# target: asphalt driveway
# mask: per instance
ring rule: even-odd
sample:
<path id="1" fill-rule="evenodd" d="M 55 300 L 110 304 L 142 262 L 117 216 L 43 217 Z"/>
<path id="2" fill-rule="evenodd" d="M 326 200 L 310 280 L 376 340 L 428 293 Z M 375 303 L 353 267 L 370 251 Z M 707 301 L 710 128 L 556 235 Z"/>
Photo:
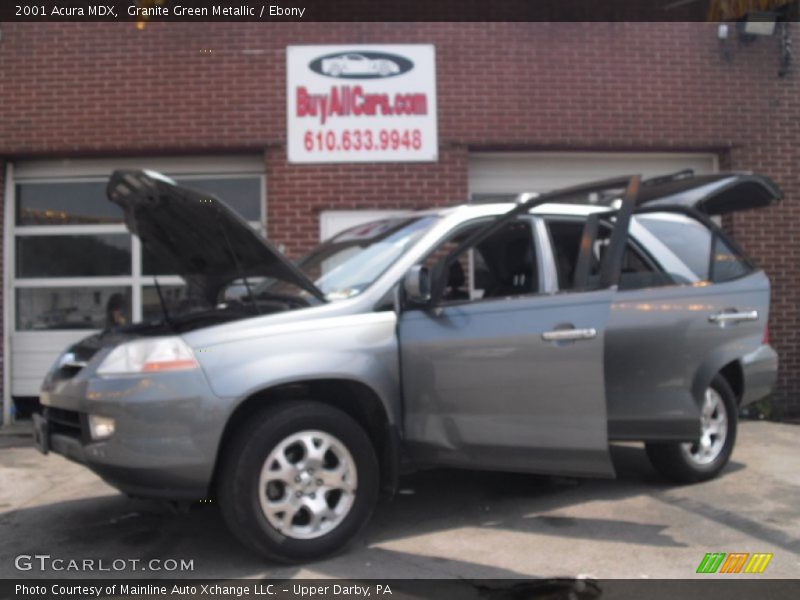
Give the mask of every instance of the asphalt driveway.
<path id="1" fill-rule="evenodd" d="M 706 552 L 765 552 L 775 554 L 762 577 L 796 578 L 800 573 L 800 426 L 744 421 L 731 464 L 719 479 L 700 485 L 676 487 L 665 484 L 649 466 L 641 446 L 625 445 L 613 449 L 618 480 L 593 480 L 448 470 L 423 472 L 403 478 L 400 495 L 380 505 L 366 532 L 344 553 L 332 559 L 302 567 L 284 567 L 264 562 L 239 546 L 226 529 L 215 505 L 198 505 L 185 514 L 174 514 L 166 504 L 127 499 L 83 468 L 55 455 L 43 457 L 22 437 L 0 436 L 0 577 L 112 576 L 131 577 L 178 576 L 213 578 L 266 577 L 423 578 L 483 578 L 585 576 L 604 578 L 690 578 Z M 45 554 L 66 559 L 192 559 L 194 571 L 181 573 L 124 571 L 104 573 L 17 571 L 14 558 L 21 554 Z"/>

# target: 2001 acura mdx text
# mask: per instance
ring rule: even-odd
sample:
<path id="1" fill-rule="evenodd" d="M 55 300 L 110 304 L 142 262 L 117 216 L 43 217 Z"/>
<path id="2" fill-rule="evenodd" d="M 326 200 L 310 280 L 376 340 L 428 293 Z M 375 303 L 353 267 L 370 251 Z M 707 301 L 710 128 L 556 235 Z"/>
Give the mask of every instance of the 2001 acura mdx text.
<path id="1" fill-rule="evenodd" d="M 162 298 L 163 318 L 100 332 L 68 348 L 48 373 L 40 395 L 44 413 L 34 419 L 38 446 L 82 463 L 129 495 L 184 500 L 216 496 L 228 526 L 246 544 L 266 556 L 287 562 L 321 557 L 342 547 L 369 518 L 381 490 L 393 492 L 401 466 L 430 465 L 586 476 L 613 476 L 609 441 L 643 441 L 653 465 L 669 479 L 688 483 L 712 478 L 725 466 L 733 450 L 739 407 L 769 394 L 775 381 L 778 358 L 767 342 L 769 281 L 709 217 L 772 204 L 781 194 L 769 178 L 744 172 L 696 176 L 688 172 L 645 181 L 628 176 L 519 199 L 517 203 L 474 204 L 412 213 L 351 228 L 322 244 L 294 265 L 221 201 L 150 171 L 116 171 L 110 179 L 107 197 L 124 211 L 126 225 L 147 250 L 185 280 L 185 296 L 178 306 Z"/>

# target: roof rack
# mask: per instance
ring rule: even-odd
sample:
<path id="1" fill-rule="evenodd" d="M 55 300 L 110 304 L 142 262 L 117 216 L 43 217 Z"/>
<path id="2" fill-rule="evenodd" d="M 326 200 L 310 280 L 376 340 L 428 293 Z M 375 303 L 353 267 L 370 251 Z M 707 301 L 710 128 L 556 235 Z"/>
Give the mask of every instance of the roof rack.
<path id="1" fill-rule="evenodd" d="M 642 186 L 647 186 L 656 185 L 668 182 L 691 177 L 695 175 L 694 169 L 684 169 L 673 173 L 655 177 L 642 181 Z"/>
<path id="2" fill-rule="evenodd" d="M 537 192 L 525 192 L 517 195 L 515 199 L 515 204 L 522 204 L 540 196 L 541 194 Z"/>

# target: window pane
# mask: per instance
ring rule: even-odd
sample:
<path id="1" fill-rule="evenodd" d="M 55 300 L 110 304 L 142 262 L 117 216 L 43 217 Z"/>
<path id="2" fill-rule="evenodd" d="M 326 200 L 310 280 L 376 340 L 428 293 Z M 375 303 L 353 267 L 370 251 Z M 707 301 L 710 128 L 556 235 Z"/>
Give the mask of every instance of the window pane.
<path id="1" fill-rule="evenodd" d="M 146 246 L 142 245 L 142 274 L 147 275 L 173 275 L 179 272 L 179 268 L 168 259 L 160 255 L 154 254 L 148 250 Z"/>
<path id="2" fill-rule="evenodd" d="M 441 244 L 425 259 L 424 264 L 432 275 L 432 280 L 443 286 L 442 302 L 454 302 L 523 295 L 538 292 L 538 272 L 531 226 L 527 218 L 522 218 L 508 224 L 485 239 L 466 249 L 452 261 L 444 272 L 446 258 L 483 224 L 473 225 L 459 231 L 452 237 Z"/>
<path id="3" fill-rule="evenodd" d="M 577 220 L 561 221 L 548 219 L 546 222 L 550 233 L 551 243 L 556 265 L 559 290 L 573 289 L 575 270 L 580 252 L 582 236 L 585 224 L 585 220 Z M 591 264 L 590 276 L 595 274 L 595 265 Z"/>
<path id="4" fill-rule="evenodd" d="M 197 179 L 185 178 L 176 179 L 179 184 L 188 187 L 207 192 L 224 201 L 247 221 L 261 221 L 261 180 L 256 177 L 244 178 Z"/>
<path id="5" fill-rule="evenodd" d="M 105 193 L 106 181 L 97 182 L 61 183 L 35 183 L 17 184 L 16 189 L 16 225 L 104 224 L 122 222 L 122 210 L 108 200 Z"/>
<path id="6" fill-rule="evenodd" d="M 574 219 L 563 221 L 548 219 L 547 224 L 550 231 L 560 290 L 575 289 L 575 272 L 581 249 L 581 244 L 586 223 L 585 219 Z M 668 274 L 664 272 L 638 247 L 628 241 L 622 259 L 619 286 L 620 290 L 629 290 L 663 286 L 674 284 L 675 280 Z M 587 282 L 591 288 L 599 284 L 602 261 L 610 243 L 611 229 L 607 224 L 601 222 L 591 255 Z"/>
<path id="7" fill-rule="evenodd" d="M 412 247 L 437 220 L 433 216 L 391 218 L 358 225 L 342 232 L 320 245 L 298 262 L 298 267 L 316 284 L 329 300 L 339 300 L 359 294 L 375 282 L 407 249 Z M 280 285 L 271 283 L 266 286 L 266 291 L 293 293 L 280 289 Z"/>
<path id="8" fill-rule="evenodd" d="M 713 281 L 718 283 L 728 281 L 742 277 L 750 272 L 750 268 L 743 258 L 739 255 L 719 237 L 716 237 L 714 245 L 714 254 Z"/>
<path id="9" fill-rule="evenodd" d="M 131 271 L 131 236 L 126 234 L 107 234 L 109 235 L 35 236 L 17 236 L 16 241 L 16 276 L 29 278 L 58 277 L 107 276 L 129 275 Z"/>
<path id="10" fill-rule="evenodd" d="M 471 235 L 485 223 L 474 225 L 469 225 L 465 228 L 457 231 L 453 236 L 440 243 L 425 259 L 423 264 L 429 271 L 432 283 L 443 281 L 445 287 L 442 294 L 442 301 L 469 300 L 480 300 L 485 290 L 485 262 L 482 256 L 475 257 L 474 249 L 470 248 L 463 253 L 449 266 L 446 275 L 442 270 L 445 266 L 444 261 Z M 471 263 L 475 265 L 474 272 Z M 476 284 L 476 274 L 478 281 Z"/>
<path id="11" fill-rule="evenodd" d="M 695 219 L 683 215 L 667 213 L 653 213 L 635 217 L 637 221 L 664 244 L 703 282 L 709 278 L 709 264 L 712 232 L 704 225 Z"/>
<path id="12" fill-rule="evenodd" d="M 131 287 L 76 287 L 28 288 L 16 290 L 16 311 L 17 331 L 66 329 L 102 329 L 108 326 L 118 326 L 131 322 Z"/>
<path id="13" fill-rule="evenodd" d="M 185 305 L 187 301 L 187 289 L 185 285 L 161 285 L 160 287 L 168 313 L 171 315 L 176 315 L 185 311 Z M 145 322 L 158 320 L 159 322 L 163 317 L 163 312 L 156 288 L 155 286 L 143 286 L 142 291 L 142 317 Z"/>

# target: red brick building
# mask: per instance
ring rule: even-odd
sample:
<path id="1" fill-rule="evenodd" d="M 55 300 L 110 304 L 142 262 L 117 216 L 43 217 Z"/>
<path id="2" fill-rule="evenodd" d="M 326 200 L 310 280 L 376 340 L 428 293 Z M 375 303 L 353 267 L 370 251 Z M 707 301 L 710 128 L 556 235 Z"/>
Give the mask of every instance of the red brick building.
<path id="1" fill-rule="evenodd" d="M 780 49 L 777 35 L 742 44 L 734 33 L 723 43 L 717 37 L 717 25 L 696 23 L 306 23 L 279 24 L 151 23 L 139 31 L 132 23 L 4 24 L 0 24 L 0 196 L 4 205 L 4 397 L 32 396 L 42 367 L 77 331 L 36 332 L 40 324 L 67 318 L 53 302 L 65 288 L 100 307 L 112 290 L 122 290 L 133 307 L 130 318 L 142 317 L 152 300 L 135 240 L 109 243 L 135 261 L 124 273 L 97 277 L 67 263 L 62 274 L 38 258 L 71 235 L 120 236 L 119 224 L 71 225 L 67 231 L 42 212 L 49 184 L 72 185 L 58 193 L 96 195 L 109 170 L 120 163 L 155 167 L 190 180 L 216 177 L 214 184 L 242 195 L 243 212 L 295 257 L 342 223 L 381 211 L 461 202 L 475 194 L 533 191 L 622 171 L 655 175 L 684 168 L 757 170 L 772 177 L 786 193 L 781 206 L 736 216 L 726 225 L 769 274 L 774 285 L 770 338 L 782 357 L 778 395 L 782 407 L 796 412 L 800 407 L 800 141 L 800 71 L 796 65 L 783 77 L 778 76 Z M 286 47 L 291 45 L 362 44 L 433 44 L 436 51 L 439 153 L 435 163 L 290 164 L 286 158 Z M 94 317 L 84 314 L 76 329 L 91 329 Z"/>

